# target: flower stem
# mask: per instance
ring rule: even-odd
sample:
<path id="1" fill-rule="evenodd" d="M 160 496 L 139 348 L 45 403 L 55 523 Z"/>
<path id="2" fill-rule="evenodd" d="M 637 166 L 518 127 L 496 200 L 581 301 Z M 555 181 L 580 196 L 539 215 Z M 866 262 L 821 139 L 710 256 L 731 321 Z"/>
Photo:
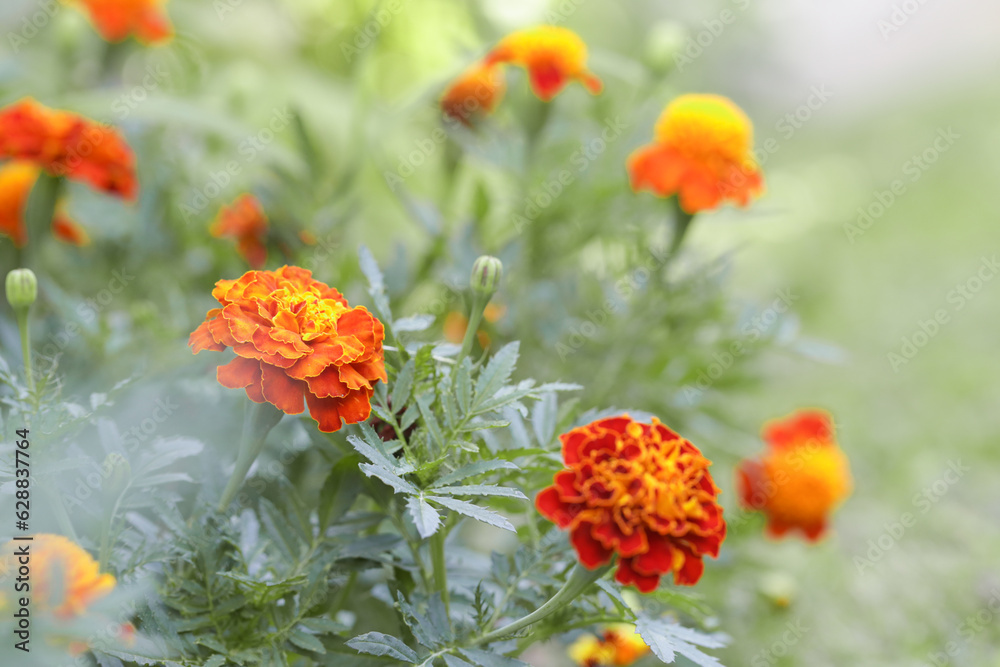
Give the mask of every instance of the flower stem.
<path id="1" fill-rule="evenodd" d="M 576 565 L 574 570 L 561 589 L 551 598 L 535 611 L 499 629 L 486 634 L 473 641 L 473 645 L 485 644 L 497 641 L 543 619 L 565 607 L 575 599 L 592 584 L 599 579 L 611 568 L 611 563 L 593 570 L 588 570 L 580 565 Z"/>
<path id="2" fill-rule="evenodd" d="M 220 513 L 226 509 L 237 493 L 251 467 L 263 448 L 267 435 L 283 416 L 282 412 L 270 404 L 271 403 L 250 403 L 245 413 L 243 429 L 236 466 L 228 482 L 218 506 Z"/>
<path id="3" fill-rule="evenodd" d="M 689 213 L 681 207 L 675 196 L 671 201 L 673 203 L 674 213 L 673 220 L 674 232 L 668 255 L 673 256 L 679 249 L 695 217 L 695 213 Z"/>
<path id="4" fill-rule="evenodd" d="M 442 598 L 446 611 L 450 614 L 449 597 L 447 581 L 447 572 L 445 556 L 445 531 L 443 525 L 430 539 L 430 544 L 433 572 L 433 577 L 435 589 L 439 592 Z"/>
<path id="5" fill-rule="evenodd" d="M 489 298 L 479 293 L 474 293 L 472 307 L 470 313 L 468 324 L 463 340 L 462 348 L 460 353 L 456 359 L 456 366 L 471 352 L 473 343 L 475 339 L 483 317 L 484 310 L 489 300 Z"/>
<path id="6" fill-rule="evenodd" d="M 32 367 L 32 359 L 30 333 L 28 311 L 26 309 L 18 311 L 16 318 L 19 331 L 27 386 L 29 391 L 33 396 L 35 389 L 34 375 Z"/>

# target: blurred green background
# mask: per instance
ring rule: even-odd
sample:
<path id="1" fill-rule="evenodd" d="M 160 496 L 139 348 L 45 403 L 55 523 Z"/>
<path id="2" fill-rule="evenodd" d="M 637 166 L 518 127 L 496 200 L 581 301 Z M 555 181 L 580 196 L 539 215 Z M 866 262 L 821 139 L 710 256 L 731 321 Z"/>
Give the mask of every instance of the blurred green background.
<path id="1" fill-rule="evenodd" d="M 356 246 L 367 243 L 384 266 L 402 313 L 461 311 L 461 296 L 443 285 L 461 285 L 476 254 L 498 252 L 507 263 L 506 315 L 491 333 L 499 340 L 520 338 L 534 377 L 589 382 L 582 406 L 650 409 L 676 425 L 711 457 L 734 527 L 719 562 L 710 564 L 698 589 L 734 640 L 718 657 L 725 665 L 996 665 L 998 649 L 1000 503 L 994 471 L 1000 391 L 996 378 L 1000 160 L 999 6 L 986 0 L 939 2 L 850 0 L 827 6 L 780 0 L 742 0 L 687 3 L 587 0 L 400 0 L 399 4 L 343 0 L 171 0 L 167 7 L 179 34 L 167 48 L 106 47 L 77 13 L 28 0 L 6 0 L 0 14 L 3 30 L 0 91 L 4 105 L 26 95 L 121 125 L 139 156 L 143 198 L 131 208 L 74 185 L 69 208 L 91 232 L 95 244 L 80 251 L 39 238 L 30 248 L 47 300 L 42 348 L 54 342 L 73 391 L 99 391 L 139 369 L 154 387 L 202 376 L 212 362 L 191 359 L 183 341 L 209 306 L 210 285 L 246 269 L 231 247 L 208 236 L 207 227 L 218 208 L 248 189 L 260 196 L 275 228 L 269 267 L 296 261 L 333 285 L 356 283 Z M 628 195 L 623 163 L 629 151 L 650 138 L 657 113 L 672 96 L 688 91 L 728 94 L 754 119 L 758 146 L 775 139 L 763 165 L 769 192 L 751 208 L 700 216 L 670 287 L 650 286 L 567 357 L 558 351 L 603 302 L 602 290 L 665 240 L 668 208 L 650 197 Z M 760 423 L 810 405 L 832 411 L 855 476 L 855 493 L 835 517 L 835 534 L 817 546 L 765 539 L 760 517 L 743 518 L 736 509 L 731 470 L 740 458 L 757 453 Z M 573 86 L 556 100 L 544 127 L 522 77 L 512 73 L 507 101 L 478 132 L 452 132 L 453 141 L 423 149 L 440 119 L 435 103 L 446 82 L 508 31 L 546 21 L 570 26 L 591 46 L 590 66 L 607 84 L 598 99 Z M 511 224 L 547 179 L 616 116 L 626 127 L 521 237 Z M 764 337 L 775 346 L 735 361 L 707 391 L 688 401 L 684 389 L 715 362 L 725 340 L 784 295 L 793 307 Z M 132 276 L 122 293 L 86 313 L 78 299 L 100 297 L 116 270 Z M 298 116 L 259 151 L 243 143 L 286 112 Z M 170 425 L 211 420 L 195 395 Z M 528 659 L 541 666 L 564 662 L 562 645 L 544 647 Z M 50 18 L 23 45 L 13 39 L 40 10 Z M 0 335 L 5 354 L 18 346 L 6 313 Z M 384 175 L 414 166 L 400 188 L 389 188 Z M 6 242 L 0 249 L 5 270 L 21 260 Z M 229 160 L 239 161 L 239 175 L 221 176 Z M 60 338 L 67 322 L 78 322 L 82 332 Z M 313 247 L 297 240 L 304 228 L 319 240 Z M 713 326 L 684 328 L 684 317 Z"/>

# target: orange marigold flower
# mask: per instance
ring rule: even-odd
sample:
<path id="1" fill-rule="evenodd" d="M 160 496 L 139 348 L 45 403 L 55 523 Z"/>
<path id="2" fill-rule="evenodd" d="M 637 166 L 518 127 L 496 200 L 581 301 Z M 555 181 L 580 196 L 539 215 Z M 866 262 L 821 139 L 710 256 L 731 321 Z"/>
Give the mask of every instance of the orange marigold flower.
<path id="1" fill-rule="evenodd" d="M 285 266 L 275 271 L 249 271 L 237 280 L 219 280 L 212 294 L 223 306 L 209 311 L 205 321 L 190 335 L 189 344 L 193 351 L 233 349 L 237 357 L 217 370 L 218 381 L 226 388 L 245 388 L 249 398 L 257 403 L 268 402 L 287 414 L 303 413 L 303 399 L 321 431 L 332 432 L 341 428 L 341 420 L 349 424 L 367 420 L 371 409 L 370 401 L 376 380 L 387 381 L 383 349 L 384 328 L 381 322 L 363 307 L 351 307 L 339 291 L 313 279 L 310 271 L 295 266 Z"/>
<path id="2" fill-rule="evenodd" d="M 601 80 L 586 68 L 587 48 L 582 39 L 574 32 L 564 27 L 545 25 L 514 32 L 506 37 L 486 56 L 485 65 L 490 66 L 499 63 L 511 63 L 524 67 L 528 72 L 533 92 L 544 101 L 551 101 L 571 80 L 578 80 L 593 94 L 599 93 L 603 86 Z"/>
<path id="3" fill-rule="evenodd" d="M 0 560 L 0 573 L 4 578 L 14 576 L 19 566 L 15 550 L 27 544 L 30 552 L 30 562 L 32 581 L 32 606 L 38 611 L 51 613 L 62 619 L 82 615 L 90 604 L 109 593 L 115 586 L 115 579 L 111 574 L 100 574 L 98 563 L 83 549 L 65 537 L 49 534 L 37 534 L 31 542 L 9 542 L 4 546 Z"/>
<path id="4" fill-rule="evenodd" d="M 62 0 L 66 4 L 76 6 L 88 15 L 96 31 L 108 42 L 120 42 L 133 35 L 143 44 L 159 44 L 170 40 L 173 34 L 173 29 L 168 17 L 162 7 L 166 0 Z"/>
<path id="5" fill-rule="evenodd" d="M 252 268 L 259 268 L 265 264 L 267 257 L 267 249 L 264 243 L 269 225 L 268 219 L 259 201 L 252 194 L 243 194 L 230 205 L 222 208 L 210 229 L 210 233 L 217 238 L 234 238 L 237 242 L 237 249 Z"/>
<path id="6" fill-rule="evenodd" d="M 764 512 L 767 517 L 767 533 L 774 537 L 780 537 L 794 529 L 802 532 L 809 541 L 816 541 L 826 533 L 829 515 L 852 491 L 852 482 L 847 458 L 837 444 L 830 414 L 820 410 L 801 410 L 781 419 L 770 422 L 763 427 L 762 434 L 770 449 L 758 460 L 744 460 L 737 469 L 737 482 L 741 504 L 744 508 Z"/>
<path id="7" fill-rule="evenodd" d="M 657 588 L 661 575 L 672 572 L 676 584 L 694 585 L 703 574 L 703 555 L 717 556 L 727 529 L 717 497 L 719 492 L 708 470 L 710 463 L 695 446 L 654 418 L 651 424 L 642 424 L 625 415 L 596 421 L 561 435 L 563 458 L 568 469 L 556 473 L 553 484 L 535 497 L 538 511 L 562 528 L 571 530 L 571 541 L 585 567 L 593 569 L 610 562 L 615 553 L 619 556 L 616 578 L 621 584 L 633 584 L 644 593 Z"/>
<path id="8" fill-rule="evenodd" d="M 443 94 L 440 102 L 443 112 L 450 117 L 469 126 L 474 116 L 491 114 L 504 96 L 506 89 L 502 66 L 476 63 L 456 78 Z"/>
<path id="9" fill-rule="evenodd" d="M 569 655 L 580 667 L 628 667 L 648 652 L 649 648 L 635 631 L 635 626 L 628 624 L 615 624 L 605 627 L 602 636 L 584 635 L 570 646 Z"/>
<path id="10" fill-rule="evenodd" d="M 129 200 L 134 200 L 138 191 L 134 155 L 119 133 L 112 128 L 68 112 L 49 109 L 29 97 L 0 110 L 0 157 L 32 161 L 53 175 L 66 177 L 84 182 L 96 189 Z"/>
<path id="11" fill-rule="evenodd" d="M 28 242 L 28 232 L 24 216 L 31 191 L 41 171 L 35 164 L 25 161 L 10 161 L 0 166 L 0 233 L 10 237 L 17 247 L 22 247 Z M 61 205 L 57 205 L 56 211 L 52 222 L 52 231 L 57 238 L 75 245 L 81 246 L 89 244 L 89 238 L 85 231 L 65 213 Z"/>
<path id="12" fill-rule="evenodd" d="M 717 95 L 690 94 L 680 96 L 668 105 L 655 126 L 655 142 L 634 152 L 627 161 L 633 189 L 637 191 L 648 189 L 660 196 L 666 197 L 677 194 L 682 208 L 689 213 L 714 209 L 726 200 L 744 206 L 763 192 L 763 177 L 752 155 L 752 124 L 743 111 L 727 98 Z"/>

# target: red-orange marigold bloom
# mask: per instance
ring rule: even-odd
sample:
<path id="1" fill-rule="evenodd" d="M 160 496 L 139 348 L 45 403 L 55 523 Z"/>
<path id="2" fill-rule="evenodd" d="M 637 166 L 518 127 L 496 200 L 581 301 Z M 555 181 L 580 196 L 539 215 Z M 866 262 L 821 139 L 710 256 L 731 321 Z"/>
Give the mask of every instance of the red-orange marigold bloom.
<path id="1" fill-rule="evenodd" d="M 603 86 L 601 80 L 586 68 L 587 48 L 582 39 L 574 32 L 564 27 L 544 25 L 515 32 L 502 39 L 486 57 L 484 62 L 488 66 L 500 63 L 510 63 L 524 67 L 528 72 L 533 92 L 544 101 L 551 101 L 571 80 L 578 80 L 593 94 L 599 93 Z"/>
<path id="2" fill-rule="evenodd" d="M 703 555 L 717 556 L 727 529 L 717 497 L 719 492 L 708 470 L 710 463 L 695 446 L 654 418 L 651 424 L 642 424 L 625 415 L 599 420 L 561 435 L 563 458 L 568 469 L 556 473 L 554 483 L 536 496 L 537 510 L 562 528 L 571 530 L 571 540 L 584 566 L 592 569 L 608 563 L 616 553 L 619 557 L 616 578 L 621 584 L 633 584 L 644 593 L 657 588 L 661 575 L 672 572 L 676 584 L 694 585 L 703 574 Z"/>
<path id="3" fill-rule="evenodd" d="M 837 444 L 830 414 L 820 410 L 801 410 L 783 418 L 764 425 L 762 436 L 770 448 L 760 459 L 743 461 L 737 468 L 737 483 L 741 504 L 744 508 L 764 512 L 767 517 L 767 533 L 774 537 L 780 537 L 792 530 L 801 531 L 810 542 L 822 537 L 827 529 L 829 515 L 851 492 L 852 482 L 847 458 Z"/>
<path id="4" fill-rule="evenodd" d="M 17 247 L 22 247 L 28 242 L 28 232 L 24 216 L 31 191 L 40 173 L 40 168 L 33 163 L 25 161 L 11 161 L 0 165 L 0 233 L 9 237 Z M 52 223 L 53 234 L 58 238 L 74 245 L 82 246 L 89 244 L 89 238 L 85 231 L 65 213 L 62 206 L 58 203 Z"/>
<path id="5" fill-rule="evenodd" d="M 51 174 L 81 181 L 98 190 L 132 201 L 138 192 L 134 155 L 119 133 L 112 128 L 69 112 L 49 109 L 29 97 L 0 110 L 0 157 L 34 162 Z"/>
<path id="6" fill-rule="evenodd" d="M 456 78 L 444 92 L 441 99 L 441 108 L 446 115 L 467 125 L 471 125 L 471 121 L 475 116 L 491 114 L 502 99 L 506 90 L 502 65 L 488 65 L 481 63 L 476 63 Z"/>
<path id="7" fill-rule="evenodd" d="M 287 414 L 303 413 L 303 399 L 321 431 L 332 432 L 341 428 L 341 419 L 349 425 L 369 418 L 374 383 L 378 380 L 387 381 L 383 349 L 384 328 L 381 322 L 363 307 L 351 307 L 339 291 L 313 279 L 310 271 L 295 266 L 285 266 L 275 271 L 249 271 L 237 280 L 219 280 L 212 294 L 223 306 L 209 311 L 205 321 L 190 335 L 189 344 L 193 351 L 233 349 L 237 357 L 217 370 L 218 382 L 229 388 L 245 388 L 249 398 L 257 403 L 268 402 Z"/>
<path id="8" fill-rule="evenodd" d="M 48 534 L 37 534 L 30 543 L 10 541 L 3 548 L 0 560 L 0 573 L 4 578 L 13 576 L 19 566 L 15 552 L 17 546 L 30 545 L 31 589 L 33 609 L 63 618 L 70 618 L 84 613 L 90 604 L 109 593 L 115 586 L 115 579 L 111 574 L 100 574 L 98 563 L 83 549 L 65 537 Z"/>
<path id="9" fill-rule="evenodd" d="M 223 207 L 210 229 L 210 233 L 217 238 L 232 238 L 236 240 L 238 252 L 243 256 L 252 268 L 260 268 L 266 263 L 267 249 L 264 243 L 269 225 L 268 219 L 259 201 L 252 194 L 243 194 L 234 201 L 232 205 Z"/>
<path id="10" fill-rule="evenodd" d="M 167 0 L 63 0 L 64 3 L 77 6 L 88 15 L 96 31 L 108 42 L 120 42 L 133 35 L 143 44 L 159 44 L 170 40 L 173 34 L 172 25 L 162 6 Z"/>
<path id="11" fill-rule="evenodd" d="M 649 652 L 649 648 L 635 631 L 635 626 L 628 624 L 614 624 L 605 627 L 601 636 L 584 635 L 571 645 L 569 649 L 570 658 L 582 667 L 628 667 Z"/>
<path id="12" fill-rule="evenodd" d="M 688 94 L 676 98 L 667 106 L 656 125 L 654 143 L 639 149 L 630 156 L 628 164 L 633 190 L 647 189 L 666 198 L 677 193 L 682 208 L 689 213 L 712 209 L 727 201 L 744 206 L 763 192 L 763 177 L 752 155 L 752 124 L 743 111 L 727 98 L 718 95 Z"/>

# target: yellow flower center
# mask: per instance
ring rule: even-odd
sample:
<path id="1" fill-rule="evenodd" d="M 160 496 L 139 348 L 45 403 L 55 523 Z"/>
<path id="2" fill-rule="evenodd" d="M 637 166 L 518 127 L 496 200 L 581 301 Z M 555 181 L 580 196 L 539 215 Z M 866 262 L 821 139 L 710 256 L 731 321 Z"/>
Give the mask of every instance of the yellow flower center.
<path id="1" fill-rule="evenodd" d="M 670 145 L 689 157 L 700 159 L 715 157 L 742 164 L 747 158 L 752 146 L 752 124 L 744 113 L 729 100 L 718 95 L 692 94 L 682 96 L 670 103 L 658 121 L 655 132 L 658 141 Z"/>

